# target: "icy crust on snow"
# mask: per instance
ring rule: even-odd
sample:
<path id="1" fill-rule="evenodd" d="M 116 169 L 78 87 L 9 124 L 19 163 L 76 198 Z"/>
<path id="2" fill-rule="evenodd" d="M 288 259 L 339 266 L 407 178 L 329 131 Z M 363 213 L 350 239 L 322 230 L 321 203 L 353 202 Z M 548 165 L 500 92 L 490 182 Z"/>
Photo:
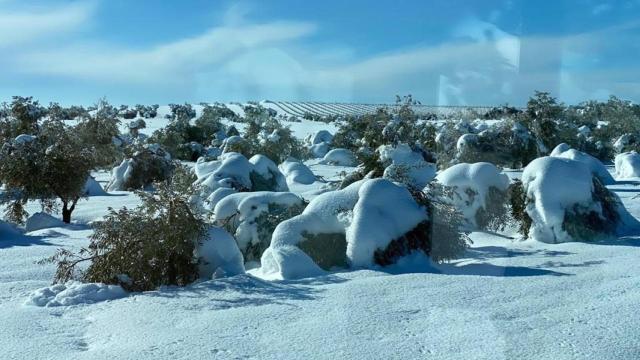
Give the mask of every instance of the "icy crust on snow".
<path id="1" fill-rule="evenodd" d="M 389 164 L 384 171 L 383 177 L 393 181 L 397 181 L 414 186 L 419 189 L 424 188 L 436 175 L 436 168 L 434 164 L 426 162 L 420 153 L 414 151 L 406 144 L 400 144 L 395 146 L 387 145 L 382 145 L 377 149 L 381 161 L 385 164 Z"/>
<path id="2" fill-rule="evenodd" d="M 452 203 L 463 215 L 463 216 L 471 227 L 476 227 L 476 214 L 479 209 L 485 208 L 487 196 L 490 188 L 493 187 L 500 191 L 506 191 L 509 185 L 509 179 L 507 175 L 503 173 L 493 164 L 485 162 L 471 164 L 465 163 L 457 164 L 448 168 L 440 173 L 436 178 L 438 182 L 452 189 L 453 195 Z"/>
<path id="3" fill-rule="evenodd" d="M 570 146 L 564 143 L 562 143 L 555 147 L 549 156 L 571 159 L 585 164 L 595 176 L 597 176 L 603 184 L 610 185 L 615 183 L 614 179 L 603 164 L 599 160 L 592 156 L 583 152 L 570 148 Z"/>
<path id="4" fill-rule="evenodd" d="M 297 245 L 305 240 L 304 234 L 345 234 L 347 245 L 346 256 L 352 268 L 372 267 L 375 250 L 386 248 L 390 242 L 411 230 L 421 222 L 427 219 L 427 212 L 414 201 L 407 189 L 384 179 L 358 181 L 341 190 L 321 194 L 311 201 L 302 214 L 281 223 L 275 229 L 270 246 L 262 255 L 260 274 L 268 278 L 284 279 L 301 278 L 320 274 L 324 271 L 306 254 Z"/>
<path id="5" fill-rule="evenodd" d="M 122 298 L 127 296 L 127 292 L 119 285 L 110 285 L 99 283 L 84 283 L 72 281 L 64 284 L 57 284 L 36 290 L 28 297 L 27 304 L 44 307 L 67 306 L 82 304 L 90 304 L 103 301 Z"/>
<path id="6" fill-rule="evenodd" d="M 199 275 L 201 279 L 207 279 L 244 274 L 245 270 L 243 257 L 234 238 L 226 231 L 222 228 L 214 226 L 210 226 L 205 240 L 198 244 L 195 254 L 199 259 Z"/>
<path id="7" fill-rule="evenodd" d="M 566 211 L 579 204 L 600 212 L 599 205 L 594 202 L 592 196 L 593 188 L 592 171 L 585 163 L 569 159 L 557 157 L 542 157 L 532 161 L 523 171 L 522 180 L 529 203 L 526 210 L 532 221 L 530 236 L 534 239 L 542 242 L 553 243 L 572 241 L 571 237 L 562 227 Z"/>
<path id="8" fill-rule="evenodd" d="M 291 160 L 287 160 L 278 166 L 285 177 L 288 184 L 296 183 L 308 185 L 313 183 L 316 181 L 316 177 L 312 171 L 303 163 L 299 161 Z"/>
<path id="9" fill-rule="evenodd" d="M 255 244 L 259 242 L 257 218 L 262 214 L 269 211 L 269 205 L 276 205 L 286 207 L 290 207 L 303 204 L 303 199 L 297 195 L 289 192 L 274 192 L 261 191 L 257 192 L 246 192 L 231 194 L 219 201 L 214 208 L 214 219 L 217 223 L 222 224 L 231 221 L 236 228 L 235 237 L 241 251 L 245 251 L 250 244 Z"/>
<path id="10" fill-rule="evenodd" d="M 67 225 L 62 221 L 60 219 L 56 218 L 51 215 L 44 212 L 38 212 L 33 214 L 26 220 L 25 227 L 25 231 L 28 232 L 49 228 L 59 227 L 63 227 Z"/>
<path id="11" fill-rule="evenodd" d="M 615 158 L 615 163 L 616 177 L 619 179 L 629 179 L 636 178 L 640 177 L 640 154 L 634 151 L 618 154 Z"/>
<path id="12" fill-rule="evenodd" d="M 321 163 L 325 164 L 341 166 L 353 166 L 357 165 L 357 161 L 353 153 L 349 150 L 341 148 L 336 148 L 338 149 L 333 149 L 326 153 L 326 154 L 321 161 Z"/>
<path id="13" fill-rule="evenodd" d="M 237 153 L 232 152 L 224 154 L 217 160 L 207 162 L 203 158 L 199 158 L 195 166 L 195 173 L 197 177 L 196 184 L 202 186 L 205 192 L 204 195 L 208 196 L 218 188 L 252 189 L 251 173 L 254 172 L 261 176 L 266 180 L 272 180 L 275 176 L 275 186 L 274 191 L 288 191 L 286 180 L 276 165 L 268 157 L 261 155 L 256 155 L 248 160 L 244 155 Z"/>

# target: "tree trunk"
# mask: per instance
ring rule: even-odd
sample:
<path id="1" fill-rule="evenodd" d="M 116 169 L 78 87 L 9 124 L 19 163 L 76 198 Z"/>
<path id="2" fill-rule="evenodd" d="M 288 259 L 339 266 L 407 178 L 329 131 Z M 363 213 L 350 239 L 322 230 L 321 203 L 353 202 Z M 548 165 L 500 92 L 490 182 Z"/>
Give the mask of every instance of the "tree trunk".
<path id="1" fill-rule="evenodd" d="M 71 215 L 72 211 L 71 210 L 67 208 L 66 204 L 64 204 L 62 211 L 62 218 L 63 222 L 69 224 L 71 220 Z"/>

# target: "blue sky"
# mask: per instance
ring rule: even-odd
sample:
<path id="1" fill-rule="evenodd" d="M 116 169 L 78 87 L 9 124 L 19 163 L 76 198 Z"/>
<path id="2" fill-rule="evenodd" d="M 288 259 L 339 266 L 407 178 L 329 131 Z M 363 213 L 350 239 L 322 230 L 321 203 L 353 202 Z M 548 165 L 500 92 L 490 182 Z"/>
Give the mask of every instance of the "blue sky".
<path id="1" fill-rule="evenodd" d="M 640 0 L 605 1 L 601 0 L 489 0 L 301 1 L 287 0 L 253 1 L 49 0 L 0 0 L 0 100 L 9 100 L 11 95 L 32 95 L 44 102 L 91 104 L 103 95 L 116 104 L 217 101 L 276 100 L 304 100 L 376 103 L 393 101 L 395 94 L 412 94 L 423 103 L 469 105 L 523 104 L 534 90 L 547 90 L 569 104 L 588 99 L 605 99 L 611 94 L 640 103 Z"/>

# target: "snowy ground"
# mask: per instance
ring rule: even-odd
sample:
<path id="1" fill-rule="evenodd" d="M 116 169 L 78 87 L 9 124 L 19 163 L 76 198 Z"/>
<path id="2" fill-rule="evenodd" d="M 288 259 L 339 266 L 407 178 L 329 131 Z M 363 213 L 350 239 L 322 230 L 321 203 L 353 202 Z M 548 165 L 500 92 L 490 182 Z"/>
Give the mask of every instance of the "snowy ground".
<path id="1" fill-rule="evenodd" d="M 53 265 L 38 265 L 34 262 L 52 254 L 58 247 L 76 248 L 86 244 L 90 230 L 84 225 L 104 215 L 107 206 L 135 206 L 137 199 L 129 193 L 123 192 L 82 201 L 74 214 L 80 225 L 42 230 L 25 235 L 0 239 L 0 317 L 2 324 L 0 347 L 3 359 L 326 359 L 415 359 L 419 358 L 470 359 L 640 359 L 638 304 L 640 300 L 640 236 L 597 243 L 568 243 L 556 245 L 511 240 L 504 236 L 482 233 L 472 233 L 474 244 L 463 258 L 446 265 L 420 269 L 409 262 L 380 271 L 362 270 L 294 281 L 268 282 L 246 275 L 225 279 L 199 282 L 186 288 L 168 288 L 146 293 L 138 293 L 114 300 L 83 304 L 88 296 L 80 296 L 76 305 L 40 307 L 29 303 L 35 290 L 50 285 L 54 270 Z M 634 198 L 640 191 L 635 181 L 609 186 L 617 192 L 633 215 L 640 218 L 640 200 Z M 349 169 L 311 163 L 311 169 L 329 180 L 337 178 L 337 173 Z M 324 184 L 317 183 L 292 189 L 308 198 L 318 192 Z M 106 181 L 106 173 L 97 174 L 98 181 Z"/>

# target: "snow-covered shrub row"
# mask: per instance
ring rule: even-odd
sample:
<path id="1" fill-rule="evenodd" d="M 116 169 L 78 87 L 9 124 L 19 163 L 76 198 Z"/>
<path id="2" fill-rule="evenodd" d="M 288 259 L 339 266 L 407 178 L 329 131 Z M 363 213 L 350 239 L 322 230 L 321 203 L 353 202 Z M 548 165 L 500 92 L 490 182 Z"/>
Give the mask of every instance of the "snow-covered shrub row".
<path id="1" fill-rule="evenodd" d="M 446 200 L 454 206 L 463 216 L 466 226 L 470 229 L 497 230 L 501 229 L 507 223 L 509 214 L 508 203 L 509 178 L 494 165 L 490 163 L 477 163 L 473 164 L 461 163 L 453 166 L 439 173 L 435 179 L 445 187 Z"/>
<path id="2" fill-rule="evenodd" d="M 419 204 L 407 189 L 384 179 L 374 179 L 355 182 L 344 189 L 322 194 L 312 200 L 301 214 L 279 224 L 274 231 L 270 246 L 262 255 L 260 271 L 266 276 L 277 278 L 296 278 L 316 275 L 335 267 L 346 267 L 359 268 L 390 264 L 415 251 L 422 251 L 436 260 L 449 258 L 466 247 L 463 237 L 458 236 L 457 228 L 453 237 L 436 237 L 435 233 L 444 234 L 439 231 L 432 231 L 433 215 L 425 204 Z M 458 224 L 450 224 L 455 228 Z M 436 253 L 436 249 L 442 252 Z"/>
<path id="3" fill-rule="evenodd" d="M 615 161 L 616 177 L 619 179 L 627 179 L 636 178 L 640 177 L 640 154 L 634 151 L 619 154 L 615 157 Z"/>
<path id="4" fill-rule="evenodd" d="M 620 234 L 631 226 L 636 226 L 635 221 L 626 211 L 617 196 L 606 188 L 588 165 L 583 162 L 559 157 L 542 157 L 533 161 L 523 170 L 522 181 L 526 195 L 526 211 L 531 220 L 530 236 L 538 241 L 550 243 L 557 243 L 571 241 L 589 241 L 600 237 Z"/>
<path id="5" fill-rule="evenodd" d="M 306 204 L 301 197 L 289 192 L 277 192 L 260 191 L 256 192 L 250 192 L 230 194 L 217 202 L 214 209 L 214 219 L 217 224 L 230 231 L 234 236 L 246 262 L 259 261 L 265 249 L 269 246 L 273 232 L 279 223 L 301 213 Z"/>
<path id="6" fill-rule="evenodd" d="M 197 177 L 196 184 L 200 186 L 203 191 L 202 195 L 206 197 L 210 195 L 219 188 L 231 188 L 237 191 L 288 191 L 288 187 L 285 178 L 273 161 L 262 155 L 255 155 L 251 159 L 247 159 L 244 155 L 236 153 L 225 153 L 218 160 L 206 161 L 202 158 L 197 161 L 195 168 L 195 172 Z"/>

